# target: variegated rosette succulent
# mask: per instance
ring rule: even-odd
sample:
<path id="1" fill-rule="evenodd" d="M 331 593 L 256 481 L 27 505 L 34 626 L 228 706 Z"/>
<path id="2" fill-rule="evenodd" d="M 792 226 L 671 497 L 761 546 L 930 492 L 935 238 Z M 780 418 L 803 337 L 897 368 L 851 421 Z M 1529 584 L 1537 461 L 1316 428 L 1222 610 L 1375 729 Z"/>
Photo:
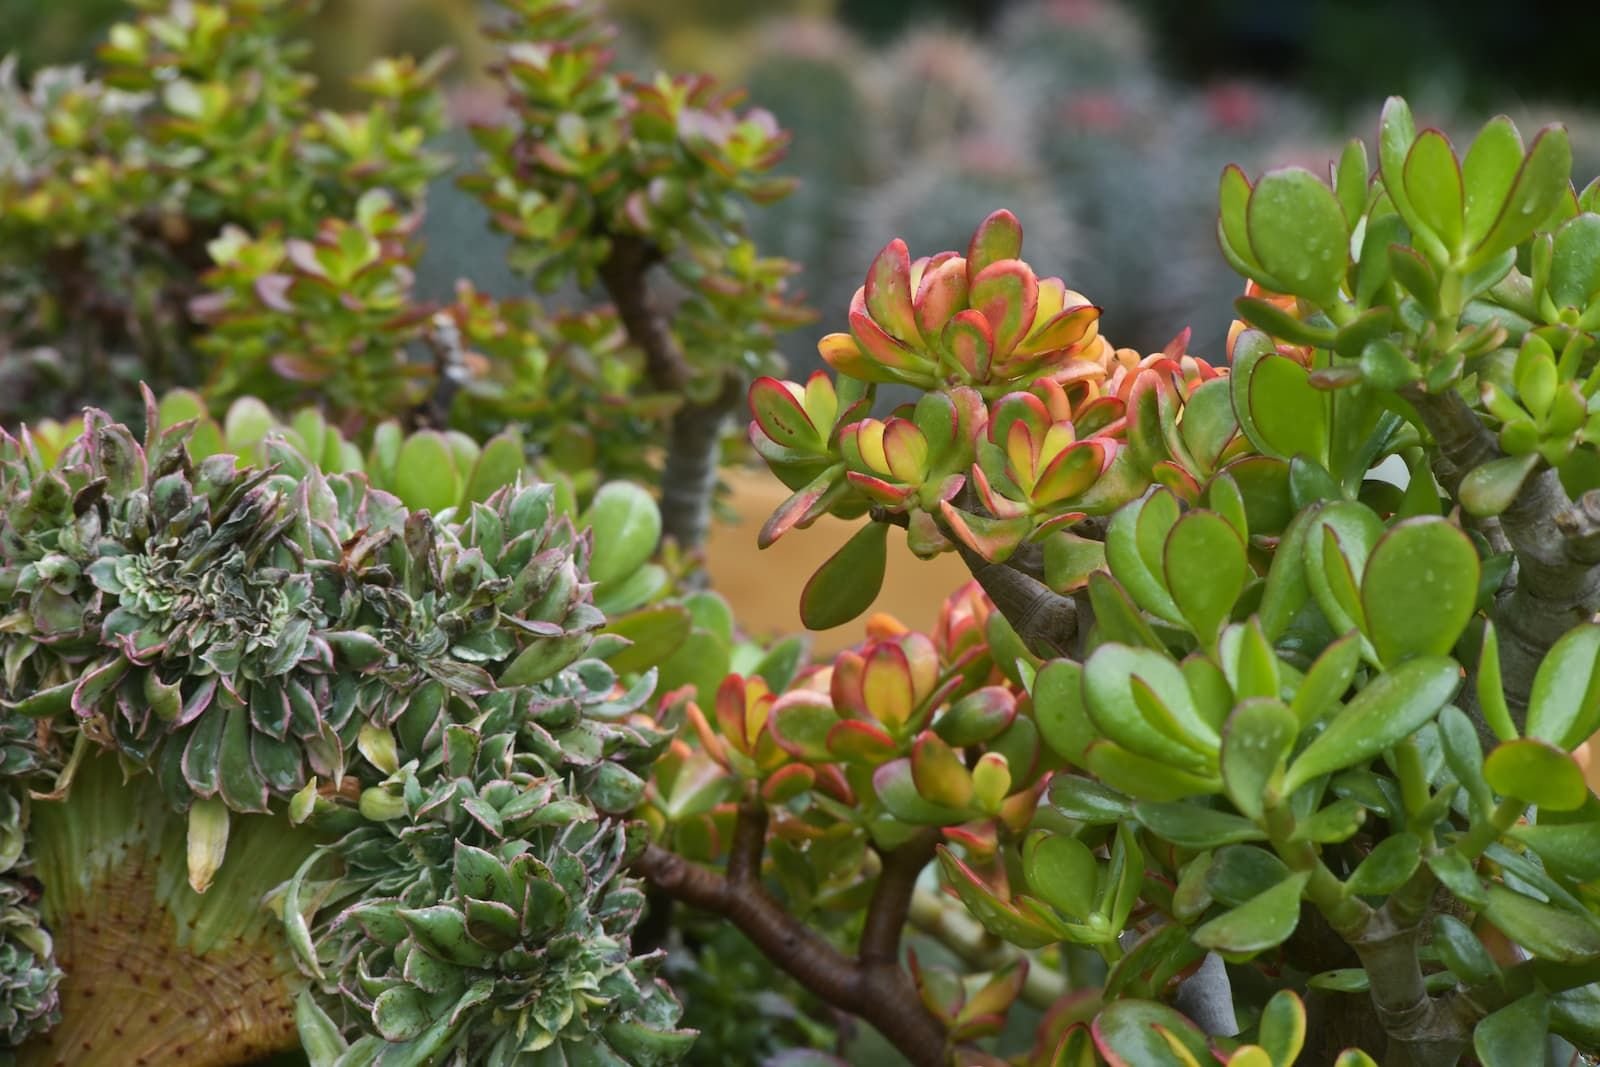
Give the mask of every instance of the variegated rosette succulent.
<path id="1" fill-rule="evenodd" d="M 1186 352 L 1187 330 L 1162 352 L 1146 356 L 1113 346 L 1098 331 L 1099 309 L 1056 277 L 1039 279 L 1021 258 L 1022 231 L 1014 215 L 1000 210 L 981 222 L 966 253 L 947 252 L 912 261 L 903 241 L 892 241 L 877 257 L 849 312 L 850 331 L 824 337 L 819 349 L 838 377 L 819 372 L 803 384 L 763 377 L 751 388 L 751 440 L 772 469 L 793 491 L 760 532 L 763 547 L 827 514 L 852 519 L 870 511 L 875 518 L 813 580 L 802 601 L 802 617 L 817 629 L 839 624 L 865 609 L 877 591 L 885 524 L 905 526 L 910 550 L 924 557 L 959 548 L 988 563 L 1004 562 L 1026 544 L 1044 560 L 1034 568 L 1057 593 L 1077 590 L 1104 558 L 1098 547 L 1071 530 L 1088 517 L 1105 517 L 1158 482 L 1198 501 L 1223 469 L 1251 456 L 1253 442 L 1235 419 L 1226 372 Z M 1240 491 L 1263 517 L 1287 491 L 1287 464 L 1274 458 L 1271 471 L 1245 470 Z M 922 395 L 881 418 L 872 414 L 877 384 L 909 385 Z"/>
<path id="2" fill-rule="evenodd" d="M 643 892 L 621 872 L 630 851 L 629 830 L 602 813 L 629 811 L 643 793 L 642 771 L 667 737 L 620 721 L 648 697 L 653 678 L 616 699 L 614 675 L 596 661 L 586 661 L 548 696 L 502 689 L 481 699 L 481 717 L 417 737 L 376 734 L 369 750 L 392 774 L 363 793 L 358 812 L 333 803 L 310 787 L 297 800 L 290 815 L 338 838 L 311 856 L 285 892 L 284 908 L 318 992 L 303 994 L 299 1010 L 308 1049 L 335 1063 L 435 1064 L 657 1064 L 675 1062 L 694 1037 L 675 1028 L 678 1005 L 653 975 L 658 958 L 632 956 L 628 939 L 644 905 Z"/>
<path id="3" fill-rule="evenodd" d="M 54 955 L 52 938 L 41 917 L 26 844 L 26 783 L 50 769 L 50 761 L 41 745 L 35 724 L 25 719 L 0 717 L 0 829 L 0 1041 L 11 1048 L 54 1025 L 60 1017 L 59 986 L 62 974 Z"/>
<path id="4" fill-rule="evenodd" d="M 318 917 L 406 884 L 404 903 L 428 917 L 455 905 L 467 935 L 493 947 L 474 951 L 447 1034 L 452 1062 L 528 1062 L 516 1054 L 604 1042 L 664 1050 L 635 1062 L 667 1062 L 686 1041 L 670 1032 L 677 1005 L 645 976 L 653 963 L 632 958 L 628 940 L 640 895 L 619 873 L 626 852 L 626 831 L 606 815 L 626 814 L 643 790 L 640 770 L 662 742 L 647 724 L 630 721 L 654 681 L 620 697 L 616 676 L 603 664 L 582 658 L 603 618 L 590 601 L 589 542 L 559 510 L 554 489 L 515 483 L 484 501 L 434 514 L 411 511 L 358 475 L 324 475 L 280 440 L 266 446 L 274 465 L 256 470 L 213 454 L 196 465 L 185 447 L 191 424 L 148 432 L 144 441 L 98 412 L 87 412 L 82 433 L 47 465 L 26 434 L 0 438 L 0 657 L 5 729 L 71 753 L 49 799 L 51 835 L 82 834 L 83 878 L 121 877 L 148 846 L 153 911 L 177 918 L 179 961 L 215 932 L 184 922 L 205 909 L 258 916 L 261 897 L 315 851 L 318 840 L 332 856 L 314 893 L 275 895 L 285 921 L 265 955 L 286 961 L 289 943 L 306 961 L 312 977 L 344 974 L 322 986 L 331 1010 L 382 1062 L 442 1062 L 405 1058 L 413 1034 L 376 1009 L 383 978 L 362 925 Z M 15 1033 L 48 1015 L 53 981 L 47 939 L 7 940 Z M 419 865 L 441 847 L 481 843 L 531 896 L 502 899 L 513 883 L 461 890 L 445 875 L 417 880 Z M 394 965 L 436 999 L 441 969 L 465 964 L 464 952 L 421 934 L 409 966 Z M 483 1044 L 484 1019 L 527 1011 L 513 1050 Z M 289 963 L 271 971 L 266 1003 L 282 1002 L 281 1021 L 304 980 Z M 63 914 L 67 890 L 45 882 L 44 918 L 58 931 L 88 916 Z M 219 1047 L 260 1048 L 293 1036 L 293 1029 L 206 1038 Z M 319 814 L 308 830 L 267 827 L 278 843 L 264 846 L 261 828 L 290 812 Z M 327 1014 L 300 1012 L 302 1038 L 310 1044 Z M 75 852 L 49 841 L 54 871 L 71 870 Z M 31 771 L 32 760 L 5 760 L 8 783 Z M 4 826 L 21 843 L 23 819 L 14 805 Z M 119 789 L 104 771 L 110 755 L 128 777 Z M 503 922 L 526 924 L 511 955 Z M 229 828 L 252 858 L 231 859 Z M 73 790 L 74 776 L 96 782 L 95 790 Z"/>

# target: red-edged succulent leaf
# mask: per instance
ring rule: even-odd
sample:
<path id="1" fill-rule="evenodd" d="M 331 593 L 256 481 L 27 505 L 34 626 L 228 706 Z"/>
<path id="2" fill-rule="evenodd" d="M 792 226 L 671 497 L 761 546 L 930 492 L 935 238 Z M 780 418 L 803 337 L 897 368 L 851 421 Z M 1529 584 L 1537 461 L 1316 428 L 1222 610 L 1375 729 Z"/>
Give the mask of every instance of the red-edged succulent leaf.
<path id="1" fill-rule="evenodd" d="M 826 695 L 809 690 L 800 689 L 785 693 L 774 702 L 769 715 L 769 729 L 777 745 L 795 758 L 808 761 L 822 761 L 829 758 L 828 737 L 831 729 L 842 720 Z"/>
<path id="2" fill-rule="evenodd" d="M 1002 562 L 1012 554 L 1020 543 L 1032 532 L 1033 522 L 1029 517 L 993 518 L 976 515 L 959 509 L 948 501 L 941 501 L 940 507 L 943 520 L 961 542 L 991 562 Z"/>
<path id="3" fill-rule="evenodd" d="M 1013 786 L 1013 777 L 1008 759 L 1002 752 L 991 751 L 983 754 L 976 762 L 971 772 L 972 792 L 972 801 L 980 811 L 990 815 L 998 814 Z"/>
<path id="4" fill-rule="evenodd" d="M 958 312 L 945 326 L 941 340 L 943 346 L 972 382 L 987 380 L 995 351 L 995 341 L 991 324 L 981 312 L 969 308 Z"/>
<path id="5" fill-rule="evenodd" d="M 1073 413 L 1073 423 L 1079 435 L 1085 437 L 1101 433 L 1113 434 L 1122 427 L 1118 425 L 1125 415 L 1125 404 L 1121 399 L 1113 396 L 1100 396 L 1084 404 L 1078 406 Z"/>
<path id="6" fill-rule="evenodd" d="M 1005 686 L 987 686 L 964 696 L 953 704 L 934 724 L 934 729 L 950 746 L 963 747 L 984 743 L 999 735 L 1010 725 L 1017 713 L 1016 696 Z"/>
<path id="7" fill-rule="evenodd" d="M 910 763 L 912 777 L 919 795 L 933 804 L 952 809 L 965 810 L 972 802 L 974 790 L 972 776 L 956 752 L 935 733 L 927 733 L 918 738 L 913 747 Z"/>
<path id="8" fill-rule="evenodd" d="M 930 265 L 924 272 L 914 301 L 915 320 L 922 336 L 928 339 L 940 338 L 946 326 L 958 312 L 968 307 L 968 286 L 965 259 L 952 256 L 935 266 Z"/>
<path id="9" fill-rule="evenodd" d="M 1134 377 L 1126 399 L 1126 437 L 1129 448 L 1144 469 L 1149 470 L 1161 461 L 1170 458 L 1162 421 L 1163 393 L 1170 395 L 1172 388 L 1168 376 L 1151 369 L 1144 369 Z"/>
<path id="10" fill-rule="evenodd" d="M 840 721 L 829 732 L 827 740 L 828 749 L 833 757 L 847 761 L 878 765 L 892 758 L 898 753 L 898 747 L 894 739 L 878 725 L 860 720 L 849 719 Z"/>
<path id="11" fill-rule="evenodd" d="M 904 648 L 891 640 L 874 644 L 865 657 L 860 674 L 860 691 L 862 704 L 869 715 L 893 734 L 899 734 L 907 726 L 917 705 L 917 694 L 913 680 L 911 663 Z"/>
<path id="12" fill-rule="evenodd" d="M 795 383 L 782 381 L 771 377 L 760 377 L 753 382 L 749 391 L 749 406 L 756 423 L 769 438 L 782 445 L 801 450 L 815 450 L 824 444 L 818 429 L 812 422 L 803 405 L 804 390 Z"/>
<path id="13" fill-rule="evenodd" d="M 973 278 L 969 296 L 971 306 L 982 313 L 990 324 L 996 356 L 1002 358 L 1010 354 L 1033 326 L 1038 304 L 1038 281 L 1032 270 L 1020 260 L 1008 259 L 991 263 Z"/>
<path id="14" fill-rule="evenodd" d="M 1164 460 L 1152 467 L 1151 471 L 1152 481 L 1170 490 L 1187 504 L 1192 505 L 1197 502 L 1201 492 L 1201 488 L 1197 480 L 1183 467 L 1171 460 Z"/>
<path id="15" fill-rule="evenodd" d="M 848 483 L 844 481 L 842 468 L 836 465 L 825 471 L 810 483 L 787 498 L 766 521 L 758 535 L 758 546 L 763 549 L 770 546 L 791 529 L 806 526 L 825 513 L 832 502 L 848 489 Z"/>
<path id="16" fill-rule="evenodd" d="M 851 334 L 865 355 L 882 366 L 913 375 L 926 369 L 926 363 L 915 351 L 880 327 L 870 315 L 863 311 L 852 311 L 849 316 Z M 892 377 L 886 380 L 898 380 Z"/>
<path id="17" fill-rule="evenodd" d="M 1101 315 L 1101 308 L 1088 304 L 1081 304 L 1062 310 L 1048 320 L 1036 322 L 1032 330 L 1015 348 L 1015 355 L 1032 357 L 1064 350 L 1090 339 Z"/>
<path id="18" fill-rule="evenodd" d="M 1109 442 L 1098 439 L 1088 439 L 1070 444 L 1039 473 L 1030 495 L 1036 505 L 1045 506 L 1076 498 L 1090 487 L 1109 463 L 1110 457 Z"/>
<path id="19" fill-rule="evenodd" d="M 823 337 L 818 343 L 818 351 L 825 362 L 840 374 L 863 381 L 885 383 L 895 383 L 903 380 L 900 376 L 888 371 L 867 356 L 855 338 L 850 333 L 833 333 Z"/>
<path id="20" fill-rule="evenodd" d="M 1025 504 L 1010 499 L 999 494 L 994 487 L 989 476 L 980 464 L 972 467 L 972 477 L 981 501 L 994 517 L 1001 519 L 1015 518 L 1026 515 L 1028 510 Z"/>
<path id="21" fill-rule="evenodd" d="M 901 482 L 911 486 L 921 485 L 927 473 L 929 449 L 928 440 L 913 422 L 899 418 L 891 418 L 886 422 L 882 435 L 882 449 L 888 472 Z"/>
<path id="22" fill-rule="evenodd" d="M 1003 260 L 1019 258 L 1022 246 L 1023 236 L 1022 227 L 1014 214 L 1002 208 L 992 213 L 979 224 L 970 242 L 967 257 L 969 277 L 973 278 L 990 264 Z"/>
<path id="23" fill-rule="evenodd" d="M 852 471 L 846 474 L 851 484 L 860 489 L 875 501 L 888 507 L 896 507 L 903 503 L 911 494 L 912 490 L 907 487 L 894 485 L 882 479 Z"/>
<path id="24" fill-rule="evenodd" d="M 879 800 L 890 814 L 901 821 L 915 825 L 950 825 L 962 822 L 967 816 L 964 808 L 947 806 L 932 799 L 921 791 L 915 778 L 911 759 L 899 758 L 881 765 L 873 772 L 873 788 Z"/>
<path id="25" fill-rule="evenodd" d="M 871 318 L 890 335 L 910 344 L 918 343 L 920 336 L 913 310 L 909 254 L 905 241 L 896 238 L 882 249 L 871 266 L 864 287 L 864 301 Z"/>
<path id="26" fill-rule="evenodd" d="M 938 860 L 945 880 L 956 892 L 968 909 L 987 930 L 1004 940 L 1024 949 L 1041 948 L 1060 940 L 1060 933 L 1039 914 L 1022 912 L 1016 905 L 1002 899 L 971 869 L 946 848 L 938 849 Z"/>
<path id="27" fill-rule="evenodd" d="M 792 763 L 783 766 L 767 777 L 761 788 L 762 797 L 770 805 L 781 805 L 811 789 L 817 777 L 814 769 L 804 764 Z"/>

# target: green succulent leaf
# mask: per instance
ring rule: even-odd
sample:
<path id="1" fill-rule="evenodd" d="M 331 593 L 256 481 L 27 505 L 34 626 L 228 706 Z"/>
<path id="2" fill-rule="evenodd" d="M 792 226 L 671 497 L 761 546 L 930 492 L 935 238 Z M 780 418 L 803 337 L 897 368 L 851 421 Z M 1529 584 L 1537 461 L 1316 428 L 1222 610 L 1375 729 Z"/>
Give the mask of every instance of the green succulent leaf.
<path id="1" fill-rule="evenodd" d="M 1457 527 L 1441 519 L 1419 518 L 1396 523 L 1372 548 L 1361 583 L 1361 603 L 1367 634 L 1384 665 L 1392 666 L 1416 656 L 1444 656 L 1450 653 L 1475 611 L 1479 580 L 1479 558 L 1468 536 Z"/>
<path id="2" fill-rule="evenodd" d="M 1331 719 L 1326 729 L 1292 762 L 1285 776 L 1284 791 L 1289 794 L 1316 777 L 1363 763 L 1425 726 L 1454 695 L 1461 682 L 1461 670 L 1454 661 L 1434 656 L 1419 656 L 1374 679 Z"/>
<path id="3" fill-rule="evenodd" d="M 1306 298 L 1326 308 L 1336 301 L 1347 261 L 1349 231 L 1339 201 L 1328 187 L 1309 172 L 1296 168 L 1287 168 L 1266 173 L 1251 192 L 1245 218 L 1250 248 L 1265 270 L 1281 283 L 1282 291 Z"/>
<path id="4" fill-rule="evenodd" d="M 870 522 L 855 534 L 813 574 L 803 590 L 801 600 L 801 620 L 808 629 L 825 630 L 849 621 L 868 609 L 880 590 L 887 562 L 887 523 Z"/>
<path id="5" fill-rule="evenodd" d="M 1240 905 L 1196 929 L 1192 938 L 1197 944 L 1234 959 L 1244 959 L 1277 946 L 1292 934 L 1299 922 L 1301 893 L 1310 876 L 1307 871 L 1291 875 Z"/>
<path id="6" fill-rule="evenodd" d="M 1502 795 L 1519 799 L 1553 811 L 1570 811 L 1582 806 L 1590 795 L 1582 769 L 1568 752 L 1539 739 L 1531 737 L 1503 742 L 1490 752 L 1483 763 L 1483 775 L 1489 785 Z"/>

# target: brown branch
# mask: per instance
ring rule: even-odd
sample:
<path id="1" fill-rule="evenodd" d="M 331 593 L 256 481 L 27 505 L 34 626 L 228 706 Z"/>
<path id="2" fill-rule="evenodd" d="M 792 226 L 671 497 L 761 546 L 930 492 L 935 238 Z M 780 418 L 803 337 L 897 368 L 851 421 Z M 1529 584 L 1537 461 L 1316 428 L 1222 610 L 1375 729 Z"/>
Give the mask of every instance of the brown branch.
<path id="1" fill-rule="evenodd" d="M 1056 593 L 1043 583 L 1043 552 L 1036 545 L 1024 544 L 1004 563 L 993 563 L 960 542 L 951 538 L 969 571 L 1031 652 L 1045 658 L 1074 655 L 1087 626 L 1083 624 L 1083 605 L 1073 598 Z M 871 520 L 904 527 L 910 522 L 905 513 L 874 506 L 870 513 Z M 976 507 L 975 503 L 968 501 L 965 506 Z"/>
<path id="2" fill-rule="evenodd" d="M 646 374 L 653 390 L 682 396 L 683 402 L 672 417 L 660 487 L 664 536 L 691 551 L 701 546 L 708 535 L 723 427 L 743 394 L 743 382 L 737 374 L 726 373 L 713 399 L 702 403 L 686 395 L 694 373 L 671 329 L 669 316 L 655 303 L 648 281 L 649 270 L 662 259 L 659 247 L 632 235 L 611 235 L 611 249 L 598 272 L 631 342 L 644 353 Z"/>
<path id="3" fill-rule="evenodd" d="M 910 841 L 883 855 L 883 865 L 870 901 L 858 947 L 858 958 L 865 967 L 886 964 L 898 969 L 902 931 L 906 926 L 918 876 L 933 859 L 939 836 L 932 828 L 921 831 Z"/>
<path id="4" fill-rule="evenodd" d="M 1073 599 L 1056 593 L 1038 579 L 1004 563 L 992 563 L 964 545 L 957 547 L 970 572 L 1031 652 L 1045 658 L 1072 656 L 1076 650 L 1080 634 L 1079 603 Z"/>
<path id="5" fill-rule="evenodd" d="M 599 267 L 599 276 L 615 306 L 629 338 L 644 354 L 647 375 L 653 388 L 661 392 L 682 393 L 691 378 L 690 368 L 670 328 L 668 317 L 655 303 L 647 281 L 648 271 L 663 258 L 656 246 L 636 236 L 612 234 L 609 254 Z"/>
<path id="6" fill-rule="evenodd" d="M 740 804 L 726 876 L 696 864 L 652 843 L 635 863 L 635 870 L 656 887 L 678 901 L 715 913 L 729 919 L 765 956 L 830 1006 L 865 1019 L 916 1067 L 949 1067 L 951 1050 L 945 1027 L 923 1006 L 907 972 L 894 960 L 850 958 L 784 909 L 762 885 L 759 874 L 768 816 L 757 800 Z M 908 902 L 898 902 L 903 883 L 916 881 L 915 853 L 909 845 L 888 854 L 874 899 L 874 910 L 884 909 L 876 924 L 869 913 L 868 927 L 875 954 L 885 948 L 891 936 L 880 929 L 897 910 L 903 923 Z M 898 930 L 892 935 L 898 957 Z"/>

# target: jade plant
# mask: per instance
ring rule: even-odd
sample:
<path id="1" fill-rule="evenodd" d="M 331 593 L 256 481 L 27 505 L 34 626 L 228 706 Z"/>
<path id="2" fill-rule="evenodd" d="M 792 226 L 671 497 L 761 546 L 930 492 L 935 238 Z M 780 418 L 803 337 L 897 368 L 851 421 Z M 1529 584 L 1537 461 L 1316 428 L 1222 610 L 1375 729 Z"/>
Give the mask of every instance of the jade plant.
<path id="1" fill-rule="evenodd" d="M 1600 936 L 1587 856 L 1600 812 L 1572 752 L 1600 727 L 1600 598 L 1596 597 L 1594 185 L 1575 193 L 1565 131 L 1553 126 L 1526 143 L 1507 119 L 1490 121 L 1463 155 L 1394 99 L 1384 107 L 1374 165 L 1354 140 L 1322 179 L 1302 169 L 1223 173 L 1217 230 L 1223 256 L 1248 281 L 1224 362 L 1189 355 L 1185 333 L 1154 356 L 1116 348 L 1097 333 L 1098 307 L 1023 261 L 1020 225 L 1005 211 L 983 221 L 966 250 L 915 258 L 896 240 L 876 258 L 840 332 L 820 344 L 830 368 L 803 383 L 762 378 L 751 390 L 752 442 L 793 494 L 762 531 L 763 544 L 829 516 L 865 523 L 807 584 L 800 613 L 809 626 L 833 626 L 867 610 L 879 588 L 892 527 L 918 555 L 960 552 L 1013 639 L 998 660 L 1055 768 L 1023 820 L 1006 820 L 989 792 L 994 752 L 950 750 L 932 688 L 876 688 L 868 707 L 902 732 L 864 722 L 848 681 L 881 653 L 837 663 L 826 695 L 802 684 L 757 713 L 716 717 L 743 730 L 721 762 L 761 788 L 745 791 L 724 874 L 681 873 L 678 892 L 718 909 L 824 994 L 849 1002 L 868 957 L 817 964 L 771 931 L 803 922 L 804 909 L 763 915 L 737 884 L 758 878 L 762 826 L 780 885 L 791 821 L 821 812 L 859 827 L 880 856 L 862 931 L 905 911 L 918 877 L 900 870 L 911 826 L 938 830 L 912 867 L 937 858 L 938 880 L 992 934 L 1037 966 L 1073 974 L 1087 952 L 1100 973 L 1051 1004 L 1026 1063 L 1126 1063 L 1501 1063 L 1593 1053 Z M 915 1063 L 975 1062 L 1011 1048 L 961 1049 L 975 1031 L 893 955 L 893 980 L 923 984 L 920 1016 L 860 1009 Z M 849 768 L 864 760 L 891 827 L 887 835 Z M 872 404 L 878 384 L 910 386 L 915 398 L 883 416 Z M 1001 1014 L 1005 1000 L 967 978 L 964 995 Z M 799 722 L 815 720 L 821 743 L 794 745 Z"/>

